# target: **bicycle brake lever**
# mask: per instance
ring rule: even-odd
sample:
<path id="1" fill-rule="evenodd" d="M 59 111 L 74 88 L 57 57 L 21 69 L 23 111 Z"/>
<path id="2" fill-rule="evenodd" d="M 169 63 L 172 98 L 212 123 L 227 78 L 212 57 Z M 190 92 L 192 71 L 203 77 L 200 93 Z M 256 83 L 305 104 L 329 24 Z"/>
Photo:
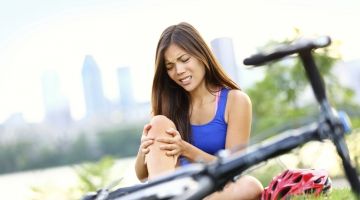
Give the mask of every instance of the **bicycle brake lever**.
<path id="1" fill-rule="evenodd" d="M 338 114 L 339 119 L 341 123 L 343 126 L 344 132 L 346 133 L 350 133 L 352 129 L 351 121 L 350 121 L 349 117 L 345 111 L 339 111 Z"/>
<path id="2" fill-rule="evenodd" d="M 99 190 L 97 193 L 95 200 L 107 200 L 105 199 L 109 196 L 110 192 L 109 191 L 117 185 L 123 180 L 123 177 L 122 177 L 118 179 L 113 181 L 107 186 Z"/>

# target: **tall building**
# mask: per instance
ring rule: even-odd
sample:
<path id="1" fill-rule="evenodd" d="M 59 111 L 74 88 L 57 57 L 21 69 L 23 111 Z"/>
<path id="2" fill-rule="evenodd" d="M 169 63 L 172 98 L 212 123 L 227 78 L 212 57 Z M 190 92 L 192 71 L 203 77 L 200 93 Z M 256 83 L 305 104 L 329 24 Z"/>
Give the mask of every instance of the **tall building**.
<path id="1" fill-rule="evenodd" d="M 62 126 L 67 126 L 72 121 L 71 116 L 69 103 L 66 97 L 62 94 L 60 80 L 58 74 L 54 71 L 45 71 L 42 75 L 42 87 L 43 99 L 45 111 L 45 122 L 50 123 L 53 125 Z"/>
<path id="2" fill-rule="evenodd" d="M 86 55 L 85 59 L 84 60 L 82 71 L 82 75 L 84 94 L 86 109 L 87 116 L 93 116 L 99 114 L 105 113 L 107 110 L 107 102 L 104 95 L 103 89 L 103 85 L 100 71 L 97 64 L 91 55 Z"/>
<path id="3" fill-rule="evenodd" d="M 211 44 L 212 50 L 220 63 L 230 77 L 238 84 L 239 80 L 237 66 L 234 51 L 233 42 L 231 38 L 225 37 L 221 37 L 223 38 L 217 38 L 211 41 Z"/>
<path id="4" fill-rule="evenodd" d="M 132 82 L 130 67 L 121 67 L 117 69 L 118 86 L 119 90 L 119 103 L 121 108 L 125 108 L 133 106 L 135 104 L 134 99 L 133 93 Z"/>

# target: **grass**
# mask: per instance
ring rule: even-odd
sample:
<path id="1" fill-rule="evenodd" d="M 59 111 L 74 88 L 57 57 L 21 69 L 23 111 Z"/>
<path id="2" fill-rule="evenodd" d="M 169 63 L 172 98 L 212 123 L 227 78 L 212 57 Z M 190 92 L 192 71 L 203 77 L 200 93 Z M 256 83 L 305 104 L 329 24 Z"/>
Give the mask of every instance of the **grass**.
<path id="1" fill-rule="evenodd" d="M 353 194 L 349 188 L 344 188 L 342 189 L 333 189 L 330 193 L 326 195 L 322 195 L 317 197 L 312 195 L 307 195 L 295 196 L 292 198 L 290 199 L 295 200 L 324 200 L 322 199 L 331 200 L 356 200 L 355 196 Z"/>

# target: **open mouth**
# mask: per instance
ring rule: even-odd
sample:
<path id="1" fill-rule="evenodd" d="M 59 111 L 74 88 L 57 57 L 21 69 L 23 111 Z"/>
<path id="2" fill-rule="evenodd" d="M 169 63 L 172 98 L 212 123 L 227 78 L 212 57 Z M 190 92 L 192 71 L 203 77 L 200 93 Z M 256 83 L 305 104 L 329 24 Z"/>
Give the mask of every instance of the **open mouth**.
<path id="1" fill-rule="evenodd" d="M 188 76 L 182 79 L 180 79 L 180 81 L 182 84 L 186 84 L 190 83 L 190 82 L 192 78 L 192 76 Z"/>

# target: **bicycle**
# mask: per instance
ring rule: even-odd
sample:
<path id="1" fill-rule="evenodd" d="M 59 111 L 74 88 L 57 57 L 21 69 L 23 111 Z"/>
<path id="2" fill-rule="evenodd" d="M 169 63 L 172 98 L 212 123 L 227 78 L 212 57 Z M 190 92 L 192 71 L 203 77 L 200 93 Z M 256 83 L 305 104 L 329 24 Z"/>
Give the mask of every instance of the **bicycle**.
<path id="1" fill-rule="evenodd" d="M 259 163 L 283 154 L 310 141 L 322 141 L 329 138 L 335 146 L 338 154 L 341 158 L 346 177 L 350 184 L 351 188 L 357 199 L 360 199 L 360 181 L 356 170 L 352 165 L 347 146 L 344 139 L 344 134 L 352 128 L 345 112 L 337 112 L 335 108 L 331 107 L 327 99 L 325 88 L 322 78 L 315 63 L 312 52 L 314 49 L 326 47 L 331 43 L 330 37 L 320 37 L 312 40 L 299 40 L 287 45 L 279 47 L 268 53 L 259 53 L 244 60 L 244 65 L 260 66 L 272 61 L 279 60 L 285 57 L 293 54 L 297 54 L 301 60 L 317 101 L 320 106 L 320 113 L 318 121 L 308 125 L 281 134 L 276 138 L 267 143 L 253 145 L 247 148 L 247 150 L 237 155 L 230 155 L 229 150 L 223 150 L 219 152 L 217 161 L 210 163 L 194 163 L 180 168 L 171 174 L 162 176 L 147 183 L 124 189 L 119 189 L 111 192 L 106 188 L 100 190 L 95 194 L 83 199 L 114 199 L 118 200 L 139 199 L 156 199 L 160 200 L 169 199 L 183 199 L 194 200 L 201 199 L 212 193 L 222 189 L 227 183 L 243 173 L 246 170 Z"/>

